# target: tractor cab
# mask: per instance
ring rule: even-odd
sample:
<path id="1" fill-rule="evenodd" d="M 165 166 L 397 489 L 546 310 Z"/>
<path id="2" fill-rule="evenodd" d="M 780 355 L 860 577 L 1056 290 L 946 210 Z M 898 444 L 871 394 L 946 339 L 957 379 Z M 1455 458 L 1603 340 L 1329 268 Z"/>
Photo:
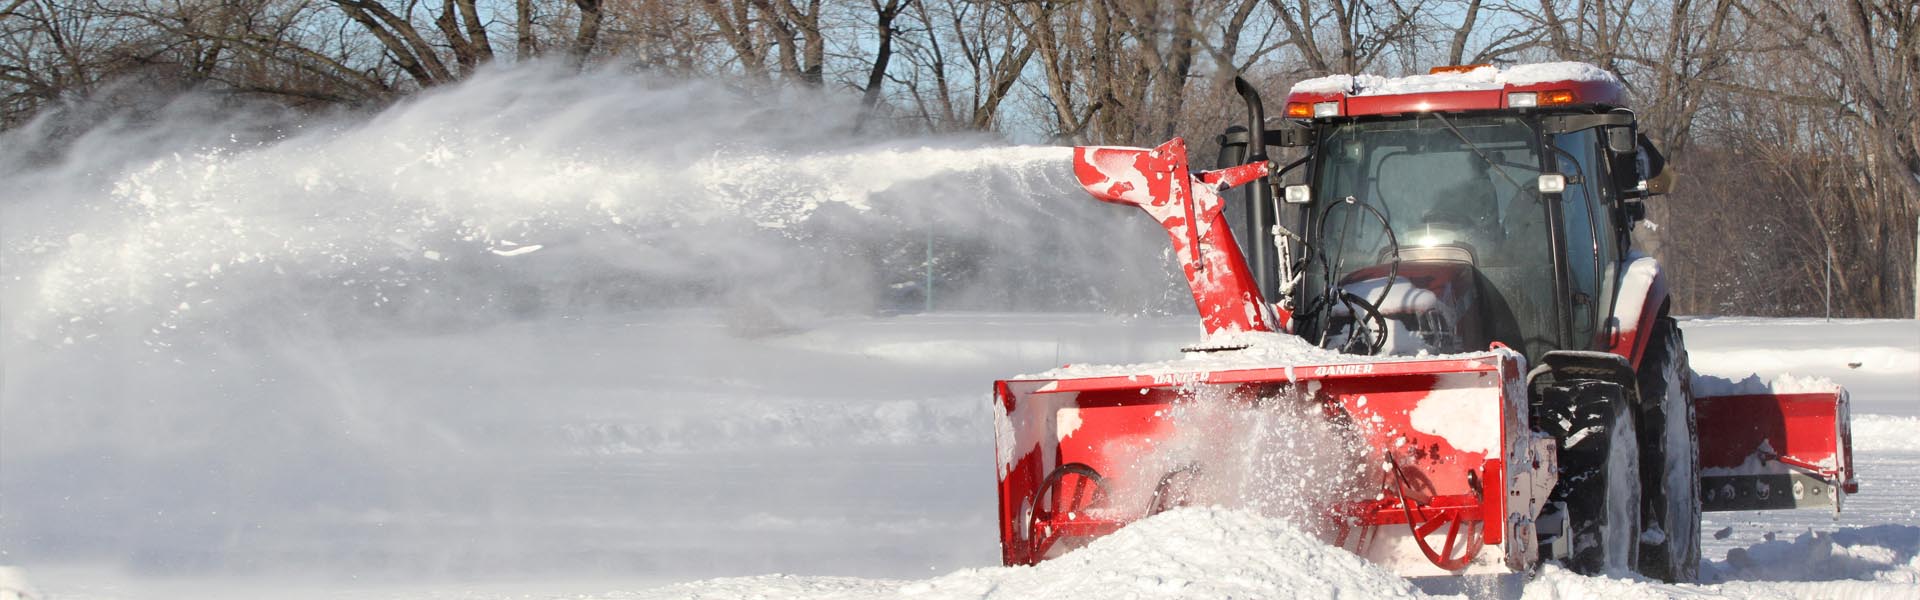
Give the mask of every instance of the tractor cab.
<path id="1" fill-rule="evenodd" d="M 1401 78 L 1338 76 L 1302 81 L 1289 94 L 1284 112 L 1290 124 L 1267 137 L 1307 152 L 1293 168 L 1305 168 L 1271 211 L 1250 211 L 1255 231 L 1282 231 L 1273 248 L 1288 257 L 1276 266 L 1282 280 L 1262 290 L 1291 310 L 1293 331 L 1322 346 L 1356 354 L 1448 354 L 1481 350 L 1496 342 L 1517 349 L 1535 362 L 1548 351 L 1602 349 L 1617 292 L 1614 288 L 1628 245 L 1627 233 L 1640 212 L 1636 199 L 1647 194 L 1641 154 L 1658 155 L 1638 136 L 1619 81 L 1611 73 L 1577 62 L 1498 68 L 1487 66 L 1438 68 L 1430 75 Z"/>

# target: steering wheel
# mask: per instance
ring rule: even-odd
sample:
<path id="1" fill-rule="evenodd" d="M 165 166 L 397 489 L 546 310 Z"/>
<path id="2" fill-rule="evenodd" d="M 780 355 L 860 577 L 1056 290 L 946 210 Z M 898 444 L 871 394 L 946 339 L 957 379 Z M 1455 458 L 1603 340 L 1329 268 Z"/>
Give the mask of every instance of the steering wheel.
<path id="1" fill-rule="evenodd" d="M 1379 299 L 1371 301 L 1346 291 L 1334 282 L 1333 263 L 1325 254 L 1326 226 L 1328 218 L 1334 211 L 1332 205 L 1322 212 L 1316 224 L 1315 239 L 1320 242 L 1315 249 L 1322 264 L 1324 280 L 1329 284 L 1326 294 L 1313 305 L 1315 312 L 1326 310 L 1335 302 L 1341 303 L 1355 316 L 1351 331 L 1340 351 L 1355 354 L 1376 355 L 1383 349 L 1390 335 L 1385 318 L 1378 306 L 1389 297 L 1394 282 L 1398 277 L 1400 258 L 1400 245 L 1390 220 L 1377 208 L 1350 195 L 1343 199 L 1344 204 L 1361 208 L 1379 222 L 1389 242 L 1388 251 L 1391 259 L 1382 261 L 1390 266 L 1385 285 L 1381 288 Z M 1356 347 L 1355 340 L 1361 339 L 1364 328 L 1361 324 L 1366 320 L 1372 320 L 1376 326 L 1372 340 L 1364 345 Z M 1317 345 L 1325 346 L 1328 330 L 1323 324 Z"/>

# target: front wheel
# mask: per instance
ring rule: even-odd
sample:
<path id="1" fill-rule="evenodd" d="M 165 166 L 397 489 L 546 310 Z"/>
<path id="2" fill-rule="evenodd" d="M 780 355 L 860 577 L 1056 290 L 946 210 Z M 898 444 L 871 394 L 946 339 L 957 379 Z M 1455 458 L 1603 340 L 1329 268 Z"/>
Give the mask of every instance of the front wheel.
<path id="1" fill-rule="evenodd" d="M 1699 457 L 1695 411 L 1690 384 L 1691 372 L 1682 334 L 1673 318 L 1662 316 L 1651 332 L 1638 374 L 1641 403 L 1641 453 L 1644 521 L 1638 569 L 1642 574 L 1669 582 L 1691 581 L 1697 577 L 1700 552 L 1701 503 L 1699 485 Z"/>
<path id="2" fill-rule="evenodd" d="M 1636 567 L 1641 529 L 1640 460 L 1634 414 L 1622 385 L 1599 381 L 1584 381 L 1556 390 L 1550 405 L 1557 408 L 1549 421 L 1565 429 L 1551 432 L 1561 441 L 1561 482 L 1553 497 L 1567 505 L 1572 552 L 1566 565 L 1576 572 L 1589 575 L 1629 573 Z"/>

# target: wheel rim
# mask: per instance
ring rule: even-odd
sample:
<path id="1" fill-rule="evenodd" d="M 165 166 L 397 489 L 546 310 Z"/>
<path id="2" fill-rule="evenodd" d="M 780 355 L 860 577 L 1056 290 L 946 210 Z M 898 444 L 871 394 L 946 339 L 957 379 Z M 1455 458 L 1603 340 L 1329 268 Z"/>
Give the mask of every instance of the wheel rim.
<path id="1" fill-rule="evenodd" d="M 1463 509 L 1434 509 L 1429 504 L 1432 498 L 1432 482 L 1421 481 L 1411 482 L 1396 458 L 1389 454 L 1388 461 L 1391 466 L 1396 492 L 1411 535 L 1418 547 L 1431 563 L 1444 570 L 1457 571 L 1465 568 L 1484 546 L 1484 521 L 1474 517 L 1474 511 Z M 1443 526 L 1446 530 L 1444 541 L 1436 548 L 1427 538 L 1439 532 Z"/>
<path id="2" fill-rule="evenodd" d="M 1031 557 L 1037 562 L 1062 538 L 1052 526 L 1063 513 L 1070 519 L 1104 501 L 1107 497 L 1107 489 L 1103 477 L 1091 467 L 1083 463 L 1069 463 L 1054 469 L 1043 482 L 1040 492 L 1033 497 L 1028 529 Z"/>

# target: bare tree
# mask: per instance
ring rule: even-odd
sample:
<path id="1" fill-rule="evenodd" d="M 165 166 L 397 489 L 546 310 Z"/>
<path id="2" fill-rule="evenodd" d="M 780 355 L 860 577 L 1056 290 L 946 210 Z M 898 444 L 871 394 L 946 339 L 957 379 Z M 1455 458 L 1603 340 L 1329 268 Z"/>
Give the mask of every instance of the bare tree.
<path id="1" fill-rule="evenodd" d="M 1289 4 L 1283 0 L 1269 0 L 1305 63 L 1305 74 L 1310 76 L 1367 72 L 1394 45 L 1405 41 L 1417 33 L 1418 14 L 1427 6 L 1421 1 L 1388 0 L 1384 2 L 1361 0 L 1329 0 L 1323 3 L 1307 0 Z"/>

